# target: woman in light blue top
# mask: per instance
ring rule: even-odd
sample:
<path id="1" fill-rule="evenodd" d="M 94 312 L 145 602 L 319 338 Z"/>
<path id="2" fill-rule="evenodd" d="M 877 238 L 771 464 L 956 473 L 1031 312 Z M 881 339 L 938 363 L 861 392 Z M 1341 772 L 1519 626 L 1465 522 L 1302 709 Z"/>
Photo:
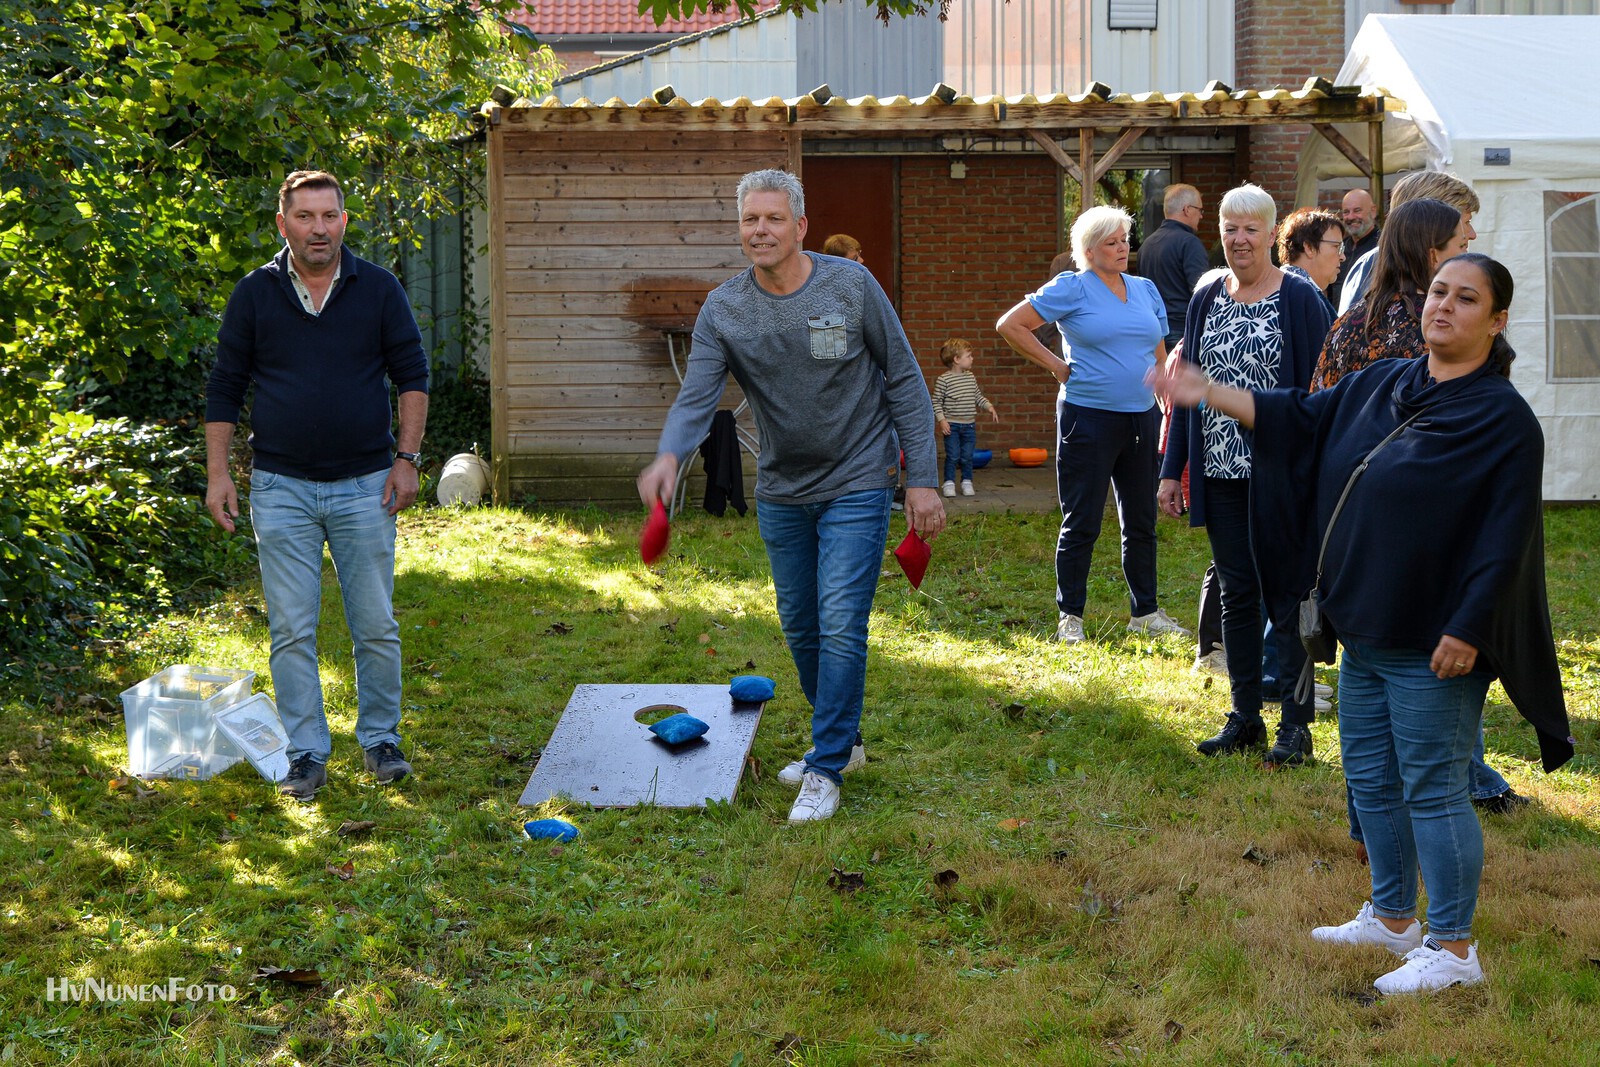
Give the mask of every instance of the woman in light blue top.
<path id="1" fill-rule="evenodd" d="M 1073 260 L 1079 271 L 1061 273 L 1011 308 L 996 324 L 999 332 L 1017 353 L 1050 372 L 1059 383 L 1057 477 L 1062 519 L 1056 555 L 1058 623 L 1056 639 L 1068 644 L 1082 641 L 1089 566 L 1103 516 L 1108 486 L 1115 490 L 1122 535 L 1122 564 L 1130 595 L 1130 631 L 1187 634 L 1157 604 L 1156 545 L 1155 533 L 1159 414 L 1145 376 L 1165 359 L 1166 310 L 1153 282 L 1127 273 L 1131 216 L 1119 208 L 1100 206 L 1082 212 L 1072 227 Z M 1032 332 L 1047 323 L 1055 323 L 1070 353 L 1070 361 L 1055 355 Z"/>

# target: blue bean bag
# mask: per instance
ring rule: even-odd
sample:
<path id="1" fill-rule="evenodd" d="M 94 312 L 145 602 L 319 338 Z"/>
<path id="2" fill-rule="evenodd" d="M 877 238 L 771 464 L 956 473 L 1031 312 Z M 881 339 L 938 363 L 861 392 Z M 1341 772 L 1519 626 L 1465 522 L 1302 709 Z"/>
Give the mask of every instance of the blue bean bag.
<path id="1" fill-rule="evenodd" d="M 564 820 L 551 818 L 526 822 L 524 828 L 530 839 L 552 839 L 560 841 L 569 841 L 579 836 L 580 831 L 576 826 Z"/>
<path id="2" fill-rule="evenodd" d="M 729 688 L 730 694 L 735 700 L 745 702 L 762 702 L 772 699 L 775 693 L 775 685 L 772 679 L 762 676 L 741 675 L 733 678 Z"/>
<path id="3" fill-rule="evenodd" d="M 708 724 L 686 713 L 677 713 L 650 726 L 649 730 L 656 734 L 661 740 L 669 744 L 680 744 L 699 737 L 709 730 Z"/>

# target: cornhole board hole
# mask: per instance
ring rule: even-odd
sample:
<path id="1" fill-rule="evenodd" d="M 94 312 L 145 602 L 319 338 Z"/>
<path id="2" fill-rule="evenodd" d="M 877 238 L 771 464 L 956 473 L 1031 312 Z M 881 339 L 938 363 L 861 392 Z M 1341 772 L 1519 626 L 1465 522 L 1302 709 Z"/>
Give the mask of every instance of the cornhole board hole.
<path id="1" fill-rule="evenodd" d="M 709 801 L 733 801 L 765 703 L 734 702 L 726 685 L 669 684 L 665 685 L 586 684 L 577 685 L 520 799 L 521 806 L 534 806 L 558 796 L 596 807 L 625 807 L 643 804 L 679 808 L 705 807 Z M 704 736 L 674 747 L 658 740 L 647 725 L 681 710 L 709 724 Z"/>

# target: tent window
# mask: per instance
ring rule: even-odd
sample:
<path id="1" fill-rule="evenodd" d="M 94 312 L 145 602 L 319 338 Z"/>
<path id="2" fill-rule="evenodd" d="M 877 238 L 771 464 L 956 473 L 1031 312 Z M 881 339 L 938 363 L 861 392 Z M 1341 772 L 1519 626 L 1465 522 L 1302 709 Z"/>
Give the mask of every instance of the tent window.
<path id="1" fill-rule="evenodd" d="M 1600 194 L 1545 192 L 1545 205 L 1547 246 L 1551 253 L 1548 261 L 1547 308 L 1550 339 L 1550 379 L 1556 381 L 1571 380 L 1600 380 Z"/>

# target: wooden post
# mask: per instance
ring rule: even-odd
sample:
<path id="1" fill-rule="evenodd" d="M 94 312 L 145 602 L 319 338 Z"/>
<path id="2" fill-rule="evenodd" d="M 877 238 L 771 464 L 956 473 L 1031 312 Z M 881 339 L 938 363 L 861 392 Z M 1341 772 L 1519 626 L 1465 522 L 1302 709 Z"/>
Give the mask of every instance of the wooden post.
<path id="1" fill-rule="evenodd" d="M 504 138 L 507 128 L 502 122 L 503 111 L 497 107 L 490 113 L 486 139 L 486 173 L 488 184 L 488 245 L 489 255 L 491 430 L 490 434 L 492 494 L 494 504 L 507 505 L 510 495 L 510 444 L 509 413 L 507 409 L 508 375 L 505 242 L 507 225 L 504 215 Z"/>
<path id="2" fill-rule="evenodd" d="M 1079 157 L 1079 167 L 1081 172 L 1080 185 L 1080 213 L 1094 206 L 1095 173 L 1094 146 L 1095 130 L 1089 126 L 1079 129 L 1080 148 Z"/>
<path id="3" fill-rule="evenodd" d="M 1381 221 L 1385 216 L 1383 191 L 1384 181 L 1384 150 L 1383 141 L 1384 123 L 1383 114 L 1381 110 L 1376 120 L 1369 123 L 1369 147 L 1368 156 L 1371 167 L 1371 195 Z"/>

